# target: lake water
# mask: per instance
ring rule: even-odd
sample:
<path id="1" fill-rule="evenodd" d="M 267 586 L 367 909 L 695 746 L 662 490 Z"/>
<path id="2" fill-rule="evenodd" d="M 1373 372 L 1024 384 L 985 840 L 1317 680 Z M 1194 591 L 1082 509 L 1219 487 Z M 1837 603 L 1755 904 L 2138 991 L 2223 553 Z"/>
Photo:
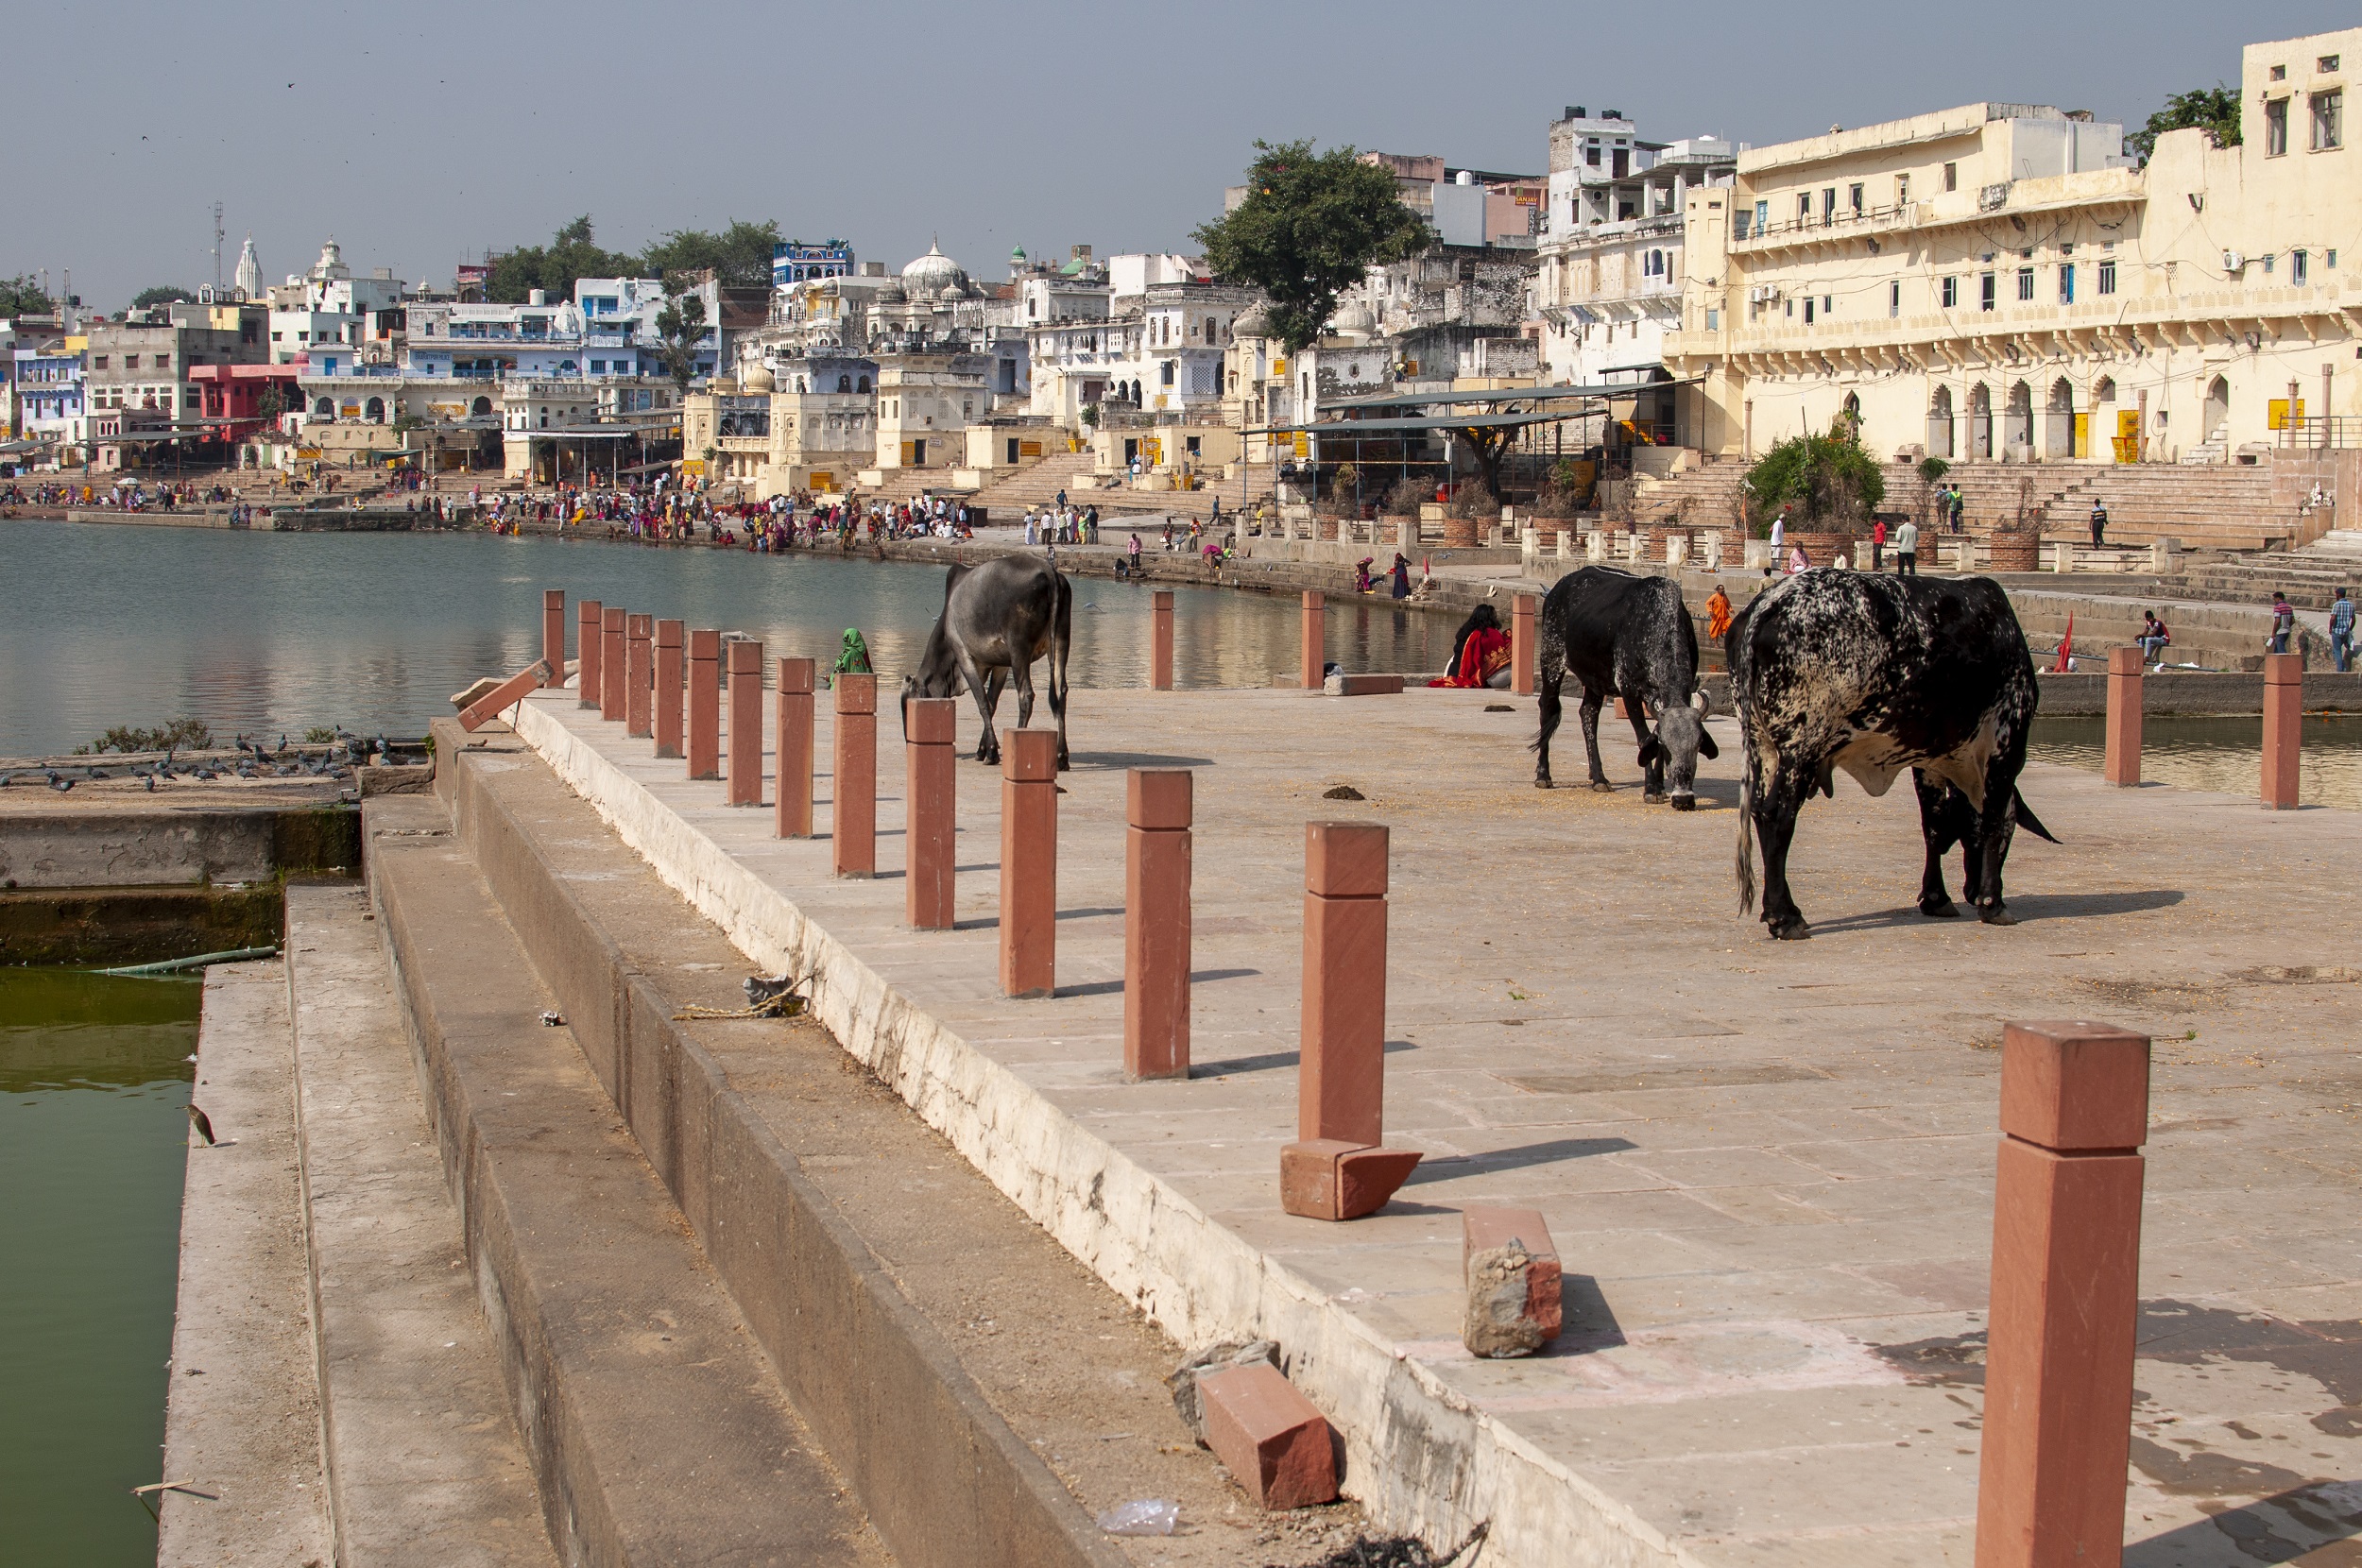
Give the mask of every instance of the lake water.
<path id="1" fill-rule="evenodd" d="M 539 656 L 540 590 L 558 588 L 579 597 L 762 638 L 767 654 L 832 657 L 847 626 L 862 629 L 881 674 L 894 680 L 915 665 L 944 592 L 941 567 L 471 534 L 282 534 L 114 524 L 8 521 L 0 535 L 0 757 L 63 752 L 113 725 L 156 726 L 183 716 L 205 720 L 223 742 L 239 731 L 269 736 L 334 724 L 362 735 L 422 736 L 431 718 L 451 713 L 448 696 L 484 674 L 513 672 Z M 1176 587 L 1176 682 L 1188 687 L 1258 686 L 1297 666 L 1298 605 L 1294 596 Z M 1145 586 L 1078 577 L 1070 679 L 1079 688 L 1144 686 L 1152 591 Z M 1329 605 L 1328 656 L 1351 669 L 1418 671 L 1443 667 L 1459 617 L 1361 599 Z"/>
<path id="2" fill-rule="evenodd" d="M 2212 718 L 2147 717 L 2143 722 L 2142 781 L 2254 797 L 2260 795 L 2261 716 Z M 2320 715 L 2302 719 L 2299 796 L 2304 804 L 2362 810 L 2362 716 Z M 2029 753 L 2034 758 L 2100 771 L 2105 759 L 2105 720 L 2100 717 L 2036 717 Z"/>
<path id="3" fill-rule="evenodd" d="M 0 968 L 0 1321 L 8 1366 L 0 1388 L 0 1561 L 130 1568 L 155 1562 L 156 1528 L 130 1489 L 161 1480 L 189 1099 L 201 986 L 194 980 L 138 980 L 43 968 Z"/>

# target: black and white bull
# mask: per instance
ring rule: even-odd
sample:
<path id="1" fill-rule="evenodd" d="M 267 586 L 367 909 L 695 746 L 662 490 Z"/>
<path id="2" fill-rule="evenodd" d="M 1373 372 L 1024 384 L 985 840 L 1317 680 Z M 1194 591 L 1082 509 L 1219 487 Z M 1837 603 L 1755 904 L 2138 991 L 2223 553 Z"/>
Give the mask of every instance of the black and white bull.
<path id="1" fill-rule="evenodd" d="M 1644 799 L 1669 802 L 1678 810 L 1693 810 L 1697 758 L 1719 754 L 1703 725 L 1705 703 L 1697 684 L 1698 640 L 1677 582 L 1600 567 L 1587 567 L 1562 578 L 1553 586 L 1541 607 L 1538 632 L 1539 728 L 1535 787 L 1552 788 L 1549 744 L 1561 721 L 1561 683 L 1570 674 L 1583 690 L 1580 712 L 1592 790 L 1613 790 L 1602 769 L 1598 738 L 1599 716 L 1607 697 L 1621 696 L 1640 746 L 1638 762 L 1645 772 Z"/>
<path id="2" fill-rule="evenodd" d="M 2003 899 L 2002 870 L 2016 825 L 2049 839 L 2016 790 L 2038 698 L 2034 668 L 2021 629 L 2003 589 L 1989 579 L 1946 580 L 1823 570 L 1803 571 L 1766 589 L 1739 615 L 1725 639 L 1745 754 L 1737 869 L 1742 912 L 1754 907 L 1754 837 L 1761 835 L 1763 918 L 1775 937 L 1794 940 L 1811 934 L 1788 886 L 1787 859 L 1798 812 L 1814 791 L 1833 794 L 1834 771 L 1841 768 L 1876 797 L 1906 769 L 1913 771 L 1927 854 L 1918 907 L 1930 917 L 1956 915 L 1941 872 L 1943 853 L 1958 842 L 1967 865 L 1967 897 L 1988 924 L 2012 924 Z"/>
<path id="3" fill-rule="evenodd" d="M 954 697 L 964 686 L 973 696 L 984 724 L 976 758 L 989 763 L 1001 760 L 994 718 L 1003 683 L 1013 684 L 1018 695 L 1018 726 L 1029 723 L 1035 701 L 1032 665 L 1046 656 L 1049 660 L 1048 699 L 1058 724 L 1058 769 L 1070 768 L 1067 734 L 1068 662 L 1070 641 L 1072 589 L 1067 579 L 1038 557 L 1004 555 L 972 566 L 955 565 L 948 571 L 944 610 L 930 633 L 916 675 L 905 678 L 903 699 Z"/>

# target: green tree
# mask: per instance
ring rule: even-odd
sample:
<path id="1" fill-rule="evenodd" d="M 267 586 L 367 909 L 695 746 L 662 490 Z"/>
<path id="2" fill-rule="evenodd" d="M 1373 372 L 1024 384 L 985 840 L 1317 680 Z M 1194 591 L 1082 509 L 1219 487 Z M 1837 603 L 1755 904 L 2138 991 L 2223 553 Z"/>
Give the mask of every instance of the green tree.
<path id="1" fill-rule="evenodd" d="M 643 275 L 670 280 L 679 275 L 711 269 L 725 287 L 767 287 L 771 281 L 773 250 L 781 238 L 776 219 L 758 223 L 733 218 L 720 234 L 695 230 L 671 231 L 648 247 L 641 258 Z"/>
<path id="2" fill-rule="evenodd" d="M 659 357 L 678 390 L 684 393 L 696 374 L 696 350 L 706 326 L 705 301 L 700 294 L 686 291 L 674 293 L 659 310 L 655 323 L 660 339 Z"/>
<path id="3" fill-rule="evenodd" d="M 2215 86 L 2169 95 L 2165 107 L 2151 114 L 2143 128 L 2126 137 L 2126 146 L 2145 164 L 2153 154 L 2158 136 L 2169 130 L 2194 128 L 2205 129 L 2217 148 L 2237 145 L 2241 143 L 2241 109 L 2239 92 L 2218 83 Z"/>
<path id="4" fill-rule="evenodd" d="M 1248 173 L 1246 198 L 1237 209 L 1193 231 L 1214 271 L 1225 280 L 1260 288 L 1269 298 L 1272 328 L 1292 354 L 1317 339 L 1344 289 L 1361 281 L 1369 266 L 1412 258 L 1435 242 L 1433 230 L 1400 201 L 1395 178 L 1384 168 L 1361 162 L 1349 145 L 1316 154 L 1309 140 L 1275 145 L 1257 141 L 1258 157 Z"/>
<path id="5" fill-rule="evenodd" d="M 1791 504 L 1801 524 L 1826 531 L 1846 532 L 1857 528 L 1885 498 L 1884 471 L 1846 425 L 1841 424 L 1825 434 L 1807 434 L 1777 443 L 1751 468 L 1743 484 L 1761 536 L 1772 516 Z"/>
<path id="6" fill-rule="evenodd" d="M 533 289 L 543 289 L 552 302 L 571 298 L 576 279 L 583 277 L 639 276 L 638 257 L 604 250 L 595 244 L 591 219 L 585 213 L 558 230 L 548 247 L 520 247 L 492 256 L 487 288 L 488 298 L 497 303 L 526 303 Z"/>
<path id="7" fill-rule="evenodd" d="M 257 402 L 257 414 L 264 423 L 275 431 L 281 418 L 287 410 L 286 401 L 279 383 L 275 381 L 266 385 Z"/>
<path id="8" fill-rule="evenodd" d="M 194 301 L 197 297 L 194 291 L 171 286 L 159 285 L 144 289 L 132 298 L 130 309 L 143 310 L 161 304 Z"/>
<path id="9" fill-rule="evenodd" d="M 40 288 L 31 275 L 20 275 L 13 278 L 0 279 L 0 318 L 12 318 L 19 315 L 39 315 L 52 314 L 56 308 L 55 301 Z"/>

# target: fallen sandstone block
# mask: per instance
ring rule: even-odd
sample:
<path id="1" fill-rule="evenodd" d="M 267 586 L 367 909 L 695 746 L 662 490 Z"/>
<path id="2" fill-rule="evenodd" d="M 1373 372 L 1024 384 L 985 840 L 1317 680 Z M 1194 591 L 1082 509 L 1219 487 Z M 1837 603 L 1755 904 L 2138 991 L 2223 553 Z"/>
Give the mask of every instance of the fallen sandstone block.
<path id="1" fill-rule="evenodd" d="M 1269 1363 L 1258 1362 L 1207 1373 L 1198 1378 L 1207 1444 L 1243 1489 L 1266 1510 L 1276 1511 L 1331 1502 L 1338 1494 L 1334 1448 L 1329 1425 L 1320 1412 Z"/>
<path id="2" fill-rule="evenodd" d="M 1463 1210 L 1463 1277 L 1467 1295 L 1463 1341 L 1473 1355 L 1489 1359 L 1530 1355 L 1562 1331 L 1561 1265 L 1541 1213 L 1532 1209 L 1480 1207 Z"/>

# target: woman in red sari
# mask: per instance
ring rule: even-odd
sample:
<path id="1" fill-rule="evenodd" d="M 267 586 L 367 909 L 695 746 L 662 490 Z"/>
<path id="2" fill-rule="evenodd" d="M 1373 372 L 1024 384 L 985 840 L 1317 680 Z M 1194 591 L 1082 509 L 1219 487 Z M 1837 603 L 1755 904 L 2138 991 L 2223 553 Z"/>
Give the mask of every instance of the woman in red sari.
<path id="1" fill-rule="evenodd" d="M 1478 605 L 1457 633 L 1454 652 L 1444 677 L 1430 682 L 1430 686 L 1475 690 L 1497 684 L 1506 686 L 1510 653 L 1509 638 L 1491 604 Z"/>

